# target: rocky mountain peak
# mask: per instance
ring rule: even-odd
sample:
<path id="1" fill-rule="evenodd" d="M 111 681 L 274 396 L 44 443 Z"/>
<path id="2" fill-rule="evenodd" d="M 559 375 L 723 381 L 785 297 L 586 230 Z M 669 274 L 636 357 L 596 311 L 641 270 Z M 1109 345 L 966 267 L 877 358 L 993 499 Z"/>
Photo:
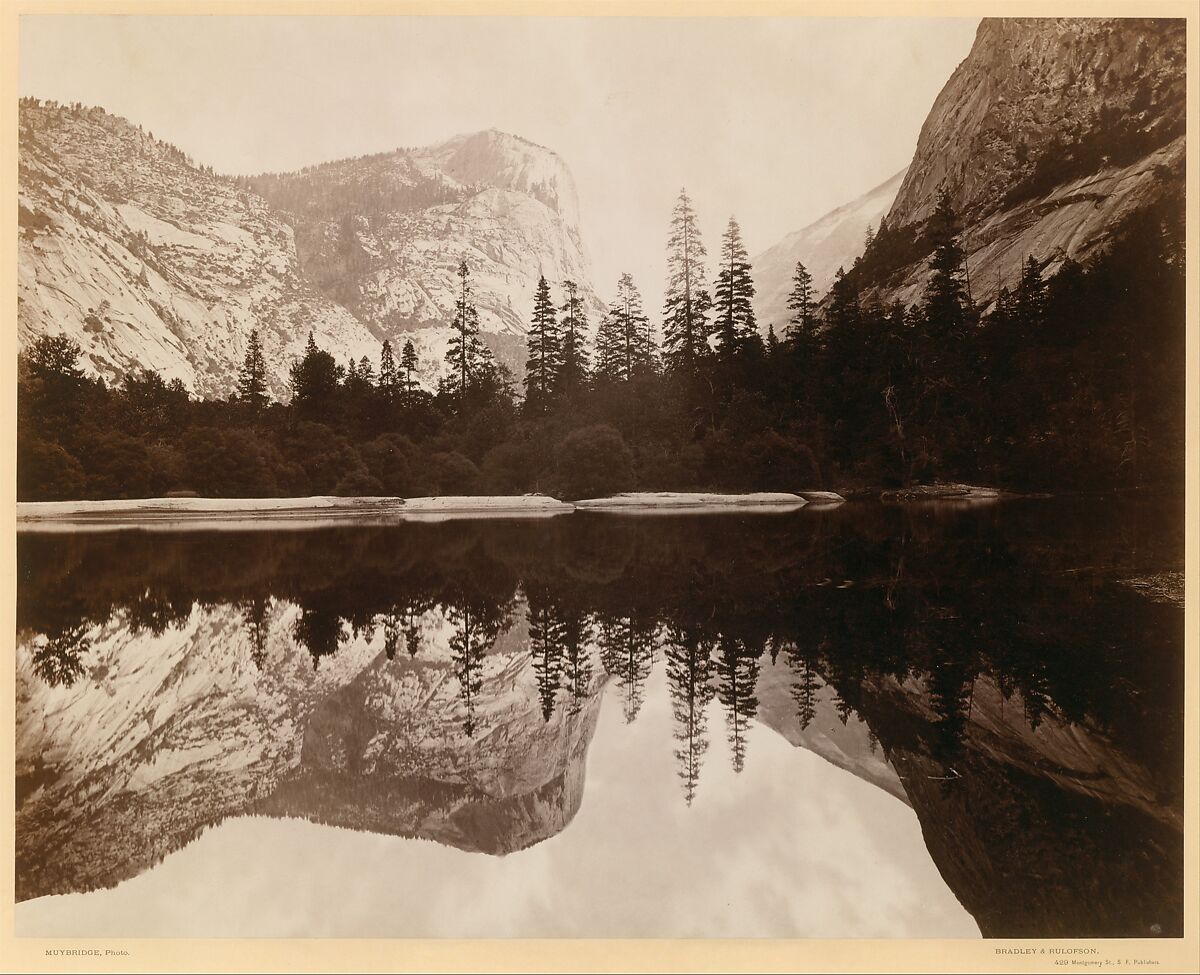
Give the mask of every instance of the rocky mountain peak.
<path id="1" fill-rule="evenodd" d="M 540 201 L 560 215 L 577 236 L 580 221 L 577 195 L 573 177 L 562 159 L 552 150 L 516 135 L 494 129 L 459 135 L 431 147 L 414 152 L 414 158 L 436 168 L 440 172 L 462 184 L 482 184 L 523 193 Z"/>

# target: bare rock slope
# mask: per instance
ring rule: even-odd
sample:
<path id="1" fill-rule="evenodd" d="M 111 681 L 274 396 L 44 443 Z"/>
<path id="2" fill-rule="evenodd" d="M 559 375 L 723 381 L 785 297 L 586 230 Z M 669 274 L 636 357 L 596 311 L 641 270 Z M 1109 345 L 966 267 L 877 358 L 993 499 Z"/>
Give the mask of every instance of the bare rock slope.
<path id="1" fill-rule="evenodd" d="M 1102 248 L 1127 216 L 1179 193 L 1184 183 L 1185 31 L 1182 20 L 1034 18 L 984 19 L 971 51 L 940 92 L 921 130 L 916 151 L 885 221 L 891 230 L 921 227 L 943 188 L 962 217 L 973 299 L 987 305 L 1003 285 L 1014 286 L 1022 260 L 1032 254 L 1052 274 L 1066 257 L 1082 262 Z M 926 276 L 926 254 L 917 246 L 872 271 L 875 296 L 912 303 L 919 297 Z"/>
<path id="2" fill-rule="evenodd" d="M 382 340 L 413 341 L 419 357 L 418 378 L 431 389 L 441 374 L 455 297 L 455 270 L 461 259 L 469 262 L 484 341 L 518 373 L 523 365 L 524 333 L 537 279 L 543 273 L 557 290 L 568 278 L 578 283 L 595 327 L 602 308 L 592 289 L 572 177 L 557 154 L 516 137 L 493 131 L 461 136 L 427 149 L 410 149 L 327 164 L 292 174 L 237 179 L 221 176 L 134 124 L 95 108 L 22 99 L 20 117 L 18 335 L 23 348 L 41 334 L 67 334 L 82 345 L 86 370 L 113 383 L 141 367 L 156 370 L 203 396 L 223 396 L 232 391 L 252 328 L 262 336 L 272 394 L 286 398 L 290 364 L 301 355 L 309 333 L 341 363 L 366 356 L 377 364 Z"/>

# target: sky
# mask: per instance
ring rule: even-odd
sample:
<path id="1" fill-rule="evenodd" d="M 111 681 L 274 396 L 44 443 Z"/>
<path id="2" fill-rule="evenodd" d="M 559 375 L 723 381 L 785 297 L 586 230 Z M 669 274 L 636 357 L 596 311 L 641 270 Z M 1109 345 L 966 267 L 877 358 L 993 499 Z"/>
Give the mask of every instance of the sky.
<path id="1" fill-rule="evenodd" d="M 736 215 L 751 256 L 884 181 L 909 162 L 924 118 L 941 88 L 970 49 L 979 18 L 326 17 L 129 16 L 61 17 L 39 15 L 20 18 L 20 93 L 99 106 L 142 125 L 217 171 L 236 174 L 286 170 L 348 156 L 437 142 L 457 134 L 497 127 L 555 150 L 573 171 L 580 201 L 582 230 L 602 298 L 626 269 L 640 281 L 652 308 L 661 292 L 670 211 L 681 186 L 693 197 L 711 261 L 728 218 Z"/>

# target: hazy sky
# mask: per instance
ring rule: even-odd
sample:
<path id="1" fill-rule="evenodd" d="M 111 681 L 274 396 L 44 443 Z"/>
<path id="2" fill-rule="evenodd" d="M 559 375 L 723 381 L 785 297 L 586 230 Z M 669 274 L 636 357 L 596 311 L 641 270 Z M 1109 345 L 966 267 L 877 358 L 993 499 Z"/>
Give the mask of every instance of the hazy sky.
<path id="1" fill-rule="evenodd" d="M 623 269 L 633 271 L 654 307 L 661 289 L 669 212 L 680 186 L 685 184 L 696 203 L 711 258 L 729 214 L 737 214 L 751 255 L 888 178 L 909 161 L 924 117 L 942 86 L 969 49 L 979 19 L 751 18 L 120 17 L 22 17 L 21 93 L 97 105 L 139 123 L 221 172 L 241 173 L 288 169 L 346 156 L 430 143 L 464 132 L 496 127 L 550 147 L 565 159 L 576 179 L 586 240 L 604 298 Z"/>

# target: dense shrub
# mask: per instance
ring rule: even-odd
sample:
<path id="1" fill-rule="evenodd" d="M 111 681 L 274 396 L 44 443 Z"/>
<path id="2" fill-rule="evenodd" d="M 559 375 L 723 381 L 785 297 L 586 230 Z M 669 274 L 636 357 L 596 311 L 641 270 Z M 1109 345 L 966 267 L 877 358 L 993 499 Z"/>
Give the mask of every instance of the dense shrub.
<path id="1" fill-rule="evenodd" d="M 635 484 L 632 455 L 621 434 L 613 426 L 598 424 L 573 431 L 564 439 L 557 452 L 557 483 L 559 492 L 563 498 L 572 500 L 588 497 L 597 497 L 634 489 Z"/>
<path id="2" fill-rule="evenodd" d="M 78 460 L 58 444 L 46 442 L 33 436 L 19 439 L 17 457 L 17 500 L 70 500 L 84 496 L 86 480 L 83 469 Z"/>

